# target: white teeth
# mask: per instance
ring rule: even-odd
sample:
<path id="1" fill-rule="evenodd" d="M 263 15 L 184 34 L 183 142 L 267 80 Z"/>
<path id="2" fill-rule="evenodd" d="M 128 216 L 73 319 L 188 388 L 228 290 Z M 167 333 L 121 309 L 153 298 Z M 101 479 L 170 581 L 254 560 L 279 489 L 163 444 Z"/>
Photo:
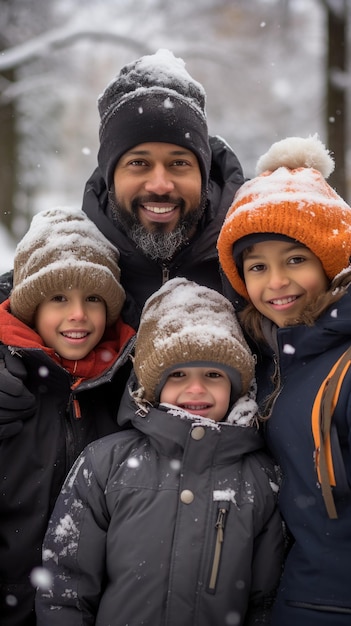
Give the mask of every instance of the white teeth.
<path id="1" fill-rule="evenodd" d="M 73 332 L 69 332 L 63 333 L 64 336 L 68 338 L 75 339 L 80 339 L 86 337 L 88 333 L 86 332 L 77 332 L 71 331 Z"/>
<path id="2" fill-rule="evenodd" d="M 207 404 L 201 405 L 196 405 L 188 404 L 183 407 L 187 410 L 202 410 L 208 408 L 208 406 Z"/>
<path id="3" fill-rule="evenodd" d="M 272 304 L 281 305 L 287 304 L 296 300 L 296 297 L 290 297 L 288 298 L 284 298 L 271 300 L 271 302 Z"/>
<path id="4" fill-rule="evenodd" d="M 162 214 L 170 212 L 174 210 L 174 207 L 166 207 L 152 206 L 154 207 L 149 206 L 145 206 L 146 209 L 153 212 L 158 214 Z"/>

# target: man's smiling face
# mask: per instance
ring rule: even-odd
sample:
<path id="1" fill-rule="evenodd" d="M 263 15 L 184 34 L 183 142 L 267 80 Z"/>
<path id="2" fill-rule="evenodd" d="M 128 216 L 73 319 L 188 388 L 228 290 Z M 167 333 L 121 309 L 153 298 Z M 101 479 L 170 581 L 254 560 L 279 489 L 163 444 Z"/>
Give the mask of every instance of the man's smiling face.
<path id="1" fill-rule="evenodd" d="M 146 254 L 155 258 L 171 258 L 177 249 L 193 235 L 204 208 L 201 173 L 197 158 L 194 153 L 180 146 L 158 142 L 139 144 L 124 154 L 117 163 L 114 175 L 114 196 L 110 200 L 115 219 L 123 229 Z"/>

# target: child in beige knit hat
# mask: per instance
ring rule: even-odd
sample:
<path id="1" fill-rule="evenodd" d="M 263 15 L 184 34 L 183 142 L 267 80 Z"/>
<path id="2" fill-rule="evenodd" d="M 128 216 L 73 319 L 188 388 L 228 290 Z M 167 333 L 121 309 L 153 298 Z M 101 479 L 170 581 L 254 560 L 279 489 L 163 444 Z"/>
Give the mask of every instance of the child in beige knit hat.
<path id="1" fill-rule="evenodd" d="M 119 409 L 118 422 L 126 430 L 94 443 L 85 450 L 68 476 L 50 522 L 43 549 L 44 564 L 49 574 L 49 588 L 39 591 L 36 603 L 38 626 L 61 625 L 67 621 L 73 626 L 84 623 L 115 624 L 180 624 L 184 626 L 214 626 L 232 622 L 238 626 L 268 623 L 269 608 L 280 573 L 282 542 L 281 522 L 276 507 L 276 478 L 272 461 L 264 452 L 262 439 L 257 426 L 254 375 L 254 360 L 238 324 L 231 303 L 217 292 L 182 278 L 174 278 L 145 302 L 135 348 L 134 370 Z"/>
<path id="2" fill-rule="evenodd" d="M 34 622 L 35 568 L 41 565 L 41 545 L 52 508 L 67 472 L 86 444 L 118 429 L 115 417 L 119 399 L 129 374 L 128 357 L 134 342 L 134 330 L 125 323 L 120 315 L 126 296 L 121 285 L 117 251 L 82 211 L 62 207 L 43 211 L 34 216 L 27 233 L 17 246 L 14 262 L 14 286 L 10 298 L 0 305 L 0 475 L 4 478 L 0 503 L 1 534 L 0 547 L 0 612 L 2 625 Z"/>

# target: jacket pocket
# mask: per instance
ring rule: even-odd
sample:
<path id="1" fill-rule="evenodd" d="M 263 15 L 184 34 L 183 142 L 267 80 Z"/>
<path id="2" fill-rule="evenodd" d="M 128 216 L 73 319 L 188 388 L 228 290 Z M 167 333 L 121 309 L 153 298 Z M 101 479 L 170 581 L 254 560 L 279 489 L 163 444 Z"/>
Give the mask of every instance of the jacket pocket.
<path id="1" fill-rule="evenodd" d="M 324 604 L 318 604 L 306 602 L 292 601 L 286 600 L 286 605 L 294 608 L 298 608 L 307 609 L 320 612 L 324 612 L 338 614 L 342 614 L 351 615 L 351 608 Z"/>

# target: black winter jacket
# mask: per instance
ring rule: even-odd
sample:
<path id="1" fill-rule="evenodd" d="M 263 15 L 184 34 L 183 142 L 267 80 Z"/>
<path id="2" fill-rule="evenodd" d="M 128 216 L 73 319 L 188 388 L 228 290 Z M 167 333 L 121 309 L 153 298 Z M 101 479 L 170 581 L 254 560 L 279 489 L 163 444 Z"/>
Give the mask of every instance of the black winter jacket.
<path id="1" fill-rule="evenodd" d="M 301 626 L 318 626 L 322 623 L 332 626 L 351 623 L 350 565 L 351 561 L 351 370 L 346 374 L 332 421 L 332 450 L 336 482 L 333 492 L 338 519 L 329 519 L 318 480 L 314 462 L 315 448 L 312 431 L 311 413 L 316 394 L 333 365 L 351 344 L 351 291 L 350 286 L 345 295 L 316 321 L 313 326 L 300 325 L 277 329 L 278 359 L 282 389 L 275 403 L 272 415 L 266 423 L 266 440 L 282 471 L 283 479 L 279 497 L 280 510 L 294 539 L 294 543 L 287 557 L 274 624 L 278 626 L 292 623 L 287 618 L 293 608 L 306 609 L 306 621 L 298 622 Z M 267 364 L 261 354 L 262 361 L 257 370 L 259 392 L 263 396 L 269 389 L 267 378 L 270 372 Z"/>
<path id="2" fill-rule="evenodd" d="M 268 623 L 269 607 L 280 574 L 282 539 L 281 521 L 276 508 L 276 496 L 271 486 L 276 479 L 272 462 L 263 451 L 263 441 L 256 427 L 243 427 L 186 416 L 179 410 L 168 412 L 160 408 L 152 408 L 142 415 L 127 391 L 119 409 L 119 424 L 132 423 L 134 427 L 93 443 L 83 452 L 66 481 L 56 505 L 44 543 L 44 564 L 53 576 L 53 585 L 37 594 L 38 626 L 126 626 L 222 626 L 227 623 L 259 626 Z"/>
<path id="3" fill-rule="evenodd" d="M 36 413 L 24 421 L 22 431 L 0 442 L 0 626 L 35 626 L 34 610 L 35 582 L 30 583 L 30 576 L 34 568 L 41 565 L 41 546 L 52 509 L 68 471 L 85 446 L 93 440 L 118 430 L 117 419 L 118 396 L 122 395 L 129 370 L 128 357 L 134 342 L 133 336 L 126 340 L 113 364 L 100 376 L 74 383 L 75 379 L 46 353 L 38 348 L 19 348 L 14 335 L 11 351 L 25 363 L 28 374 L 25 384 L 36 397 Z M 0 317 L 1 328 L 8 328 L 4 313 Z M 10 348 L 0 343 L 0 357 Z M 77 400 L 80 407 L 81 418 L 76 412 Z M 126 337 L 130 336 L 130 330 L 126 329 Z"/>

